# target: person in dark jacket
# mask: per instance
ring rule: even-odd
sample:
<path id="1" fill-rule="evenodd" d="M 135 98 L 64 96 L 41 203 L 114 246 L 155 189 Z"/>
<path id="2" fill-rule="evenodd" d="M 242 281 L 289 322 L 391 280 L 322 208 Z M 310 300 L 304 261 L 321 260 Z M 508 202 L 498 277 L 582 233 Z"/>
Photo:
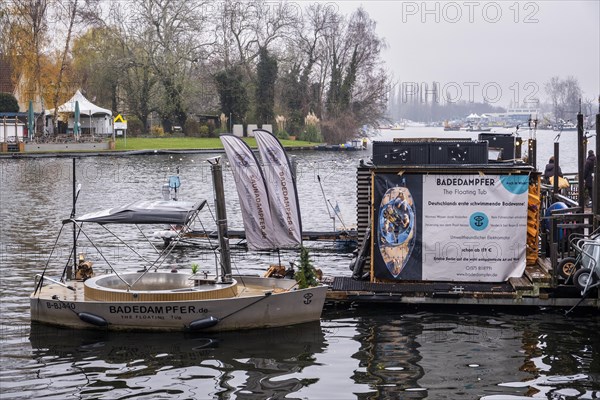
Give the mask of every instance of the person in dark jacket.
<path id="1" fill-rule="evenodd" d="M 555 157 L 551 156 L 548 163 L 545 168 L 545 170 L 543 176 L 545 183 L 549 183 L 550 176 L 554 176 L 555 168 L 556 167 L 557 168 L 558 176 L 563 178 L 563 174 L 561 169 L 560 166 L 556 166 L 554 162 L 554 158 Z"/>
<path id="2" fill-rule="evenodd" d="M 585 187 L 591 205 L 592 198 L 593 180 L 593 175 L 596 161 L 596 157 L 592 149 L 588 151 L 588 156 L 585 163 L 584 168 L 584 175 Z"/>

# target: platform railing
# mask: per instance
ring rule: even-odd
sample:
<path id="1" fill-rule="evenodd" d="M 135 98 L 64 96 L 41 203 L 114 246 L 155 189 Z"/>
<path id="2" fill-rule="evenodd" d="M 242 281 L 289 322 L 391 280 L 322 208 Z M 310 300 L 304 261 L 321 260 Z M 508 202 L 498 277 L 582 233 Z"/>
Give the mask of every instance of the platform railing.
<path id="1" fill-rule="evenodd" d="M 578 200 L 579 193 L 576 174 L 564 174 L 570 183 L 570 187 L 554 193 L 550 185 L 542 184 L 541 197 L 541 214 L 542 221 L 540 254 L 544 257 L 549 257 L 551 262 L 553 286 L 558 285 L 558 265 L 561 260 L 567 257 L 577 257 L 576 250 L 570 240 L 572 234 L 584 236 L 592 232 L 597 225 L 598 219 L 594 214 L 580 208 Z M 562 202 L 567 208 L 550 209 L 557 202 Z"/>

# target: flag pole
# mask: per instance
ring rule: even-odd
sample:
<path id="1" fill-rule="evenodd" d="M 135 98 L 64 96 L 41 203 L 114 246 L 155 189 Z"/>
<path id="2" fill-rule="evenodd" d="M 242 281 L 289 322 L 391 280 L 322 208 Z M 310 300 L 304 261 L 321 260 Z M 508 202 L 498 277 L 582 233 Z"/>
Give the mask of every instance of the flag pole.
<path id="1" fill-rule="evenodd" d="M 328 213 L 329 218 L 332 219 L 333 223 L 333 229 L 334 233 L 336 229 L 335 226 L 335 217 L 331 215 L 330 209 L 329 208 L 328 201 L 325 195 L 323 187 L 321 181 L 320 175 L 317 175 L 318 180 L 323 197 L 326 204 L 326 206 Z"/>

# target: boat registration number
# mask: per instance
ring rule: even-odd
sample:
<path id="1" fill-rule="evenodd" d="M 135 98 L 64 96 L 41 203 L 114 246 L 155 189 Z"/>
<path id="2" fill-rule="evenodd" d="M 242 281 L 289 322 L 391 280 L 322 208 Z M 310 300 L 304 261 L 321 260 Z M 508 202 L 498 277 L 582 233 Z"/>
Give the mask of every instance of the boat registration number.
<path id="1" fill-rule="evenodd" d="M 65 309 L 69 309 L 74 310 L 76 306 L 75 305 L 74 303 L 62 302 L 52 302 L 46 301 L 46 305 L 48 309 L 58 309 L 56 310 Z"/>

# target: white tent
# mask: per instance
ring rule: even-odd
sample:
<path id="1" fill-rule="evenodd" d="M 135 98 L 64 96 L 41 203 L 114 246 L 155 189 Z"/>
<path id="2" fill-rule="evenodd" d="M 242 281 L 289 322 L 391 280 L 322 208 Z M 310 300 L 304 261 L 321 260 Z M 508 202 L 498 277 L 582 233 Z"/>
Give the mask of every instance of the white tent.
<path id="1" fill-rule="evenodd" d="M 74 125 L 75 109 L 75 103 L 79 102 L 80 118 L 80 122 L 82 131 L 86 131 L 90 134 L 95 134 L 112 135 L 113 131 L 112 118 L 112 114 L 111 110 L 99 107 L 91 102 L 78 90 L 73 97 L 65 103 L 58 107 L 58 113 L 64 115 L 68 115 L 68 127 L 71 131 Z M 54 109 L 46 111 L 46 116 L 52 117 L 54 113 Z"/>
<path id="2" fill-rule="evenodd" d="M 96 114 L 112 116 L 111 110 L 105 109 L 98 106 L 89 101 L 78 89 L 72 98 L 58 108 L 59 113 L 75 113 L 75 102 L 78 101 L 81 115 L 98 115 Z M 52 112 L 55 110 L 51 110 Z"/>
<path id="3" fill-rule="evenodd" d="M 476 120 L 480 119 L 480 116 L 475 113 L 473 113 L 466 117 L 467 120 Z"/>

